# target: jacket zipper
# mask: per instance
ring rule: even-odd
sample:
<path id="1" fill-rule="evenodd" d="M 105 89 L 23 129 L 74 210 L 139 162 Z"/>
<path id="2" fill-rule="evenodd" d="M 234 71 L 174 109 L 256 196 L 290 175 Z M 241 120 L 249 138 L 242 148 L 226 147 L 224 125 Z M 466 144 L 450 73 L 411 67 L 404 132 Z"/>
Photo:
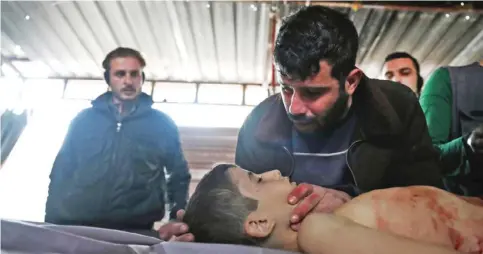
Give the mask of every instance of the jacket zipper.
<path id="1" fill-rule="evenodd" d="M 117 125 L 116 129 L 115 140 L 114 146 L 115 145 L 114 151 L 112 156 L 112 160 L 111 165 L 112 163 L 115 167 L 116 166 L 116 162 L 117 152 L 119 145 L 119 134 L 121 130 L 122 126 L 122 122 L 120 121 L 118 121 L 116 127 Z"/>
<path id="2" fill-rule="evenodd" d="M 121 131 L 122 123 L 121 121 L 118 121 L 116 125 L 116 131 L 114 135 L 114 140 L 112 150 L 113 150 L 110 161 L 109 166 L 110 169 L 116 166 L 117 152 L 119 144 L 119 132 Z M 107 196 L 111 194 L 109 193 L 103 192 L 99 194 L 104 197 L 102 199 L 104 200 L 109 199 Z M 106 181 L 110 182 L 107 184 L 111 185 L 113 183 L 110 183 L 111 178 L 110 178 Z M 109 205 L 107 205 L 106 204 L 105 209 L 109 209 Z M 104 211 L 107 212 L 109 211 Z"/>
<path id="3" fill-rule="evenodd" d="M 282 148 L 287 154 L 291 160 L 291 164 L 290 171 L 287 177 L 291 178 L 294 172 L 295 163 L 295 159 L 294 159 L 292 154 L 287 147 L 283 146 L 282 147 Z"/>

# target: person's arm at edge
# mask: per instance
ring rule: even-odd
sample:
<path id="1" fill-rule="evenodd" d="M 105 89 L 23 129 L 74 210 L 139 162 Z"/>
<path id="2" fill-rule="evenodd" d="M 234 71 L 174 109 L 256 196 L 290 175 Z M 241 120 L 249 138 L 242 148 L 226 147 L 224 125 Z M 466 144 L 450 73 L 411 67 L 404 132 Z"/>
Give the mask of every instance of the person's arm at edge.
<path id="1" fill-rule="evenodd" d="M 449 72 L 446 68 L 439 68 L 430 76 L 425 85 L 420 97 L 420 104 L 426 119 L 432 142 L 440 151 L 440 157 L 441 161 L 444 166 L 444 174 L 450 174 L 454 173 L 466 161 L 467 153 L 465 143 L 466 137 L 459 137 L 453 140 L 449 140 L 452 120 L 452 107 L 453 99 L 451 83 Z"/>
<path id="2" fill-rule="evenodd" d="M 312 213 L 302 223 L 301 227 L 298 234 L 298 240 L 299 246 L 304 253 L 313 254 L 344 254 L 348 253 L 367 254 L 404 254 L 408 253 L 421 254 L 456 254 L 460 253 L 443 246 L 422 242 L 396 235 L 375 230 L 355 223 L 343 217 L 330 214 L 318 214 Z"/>
<path id="3" fill-rule="evenodd" d="M 169 131 L 171 144 L 169 147 L 169 154 L 166 165 L 166 171 L 168 175 L 167 180 L 167 188 L 169 209 L 169 219 L 174 221 L 177 217 L 176 215 L 179 210 L 185 209 L 188 198 L 189 186 L 191 179 L 191 175 L 189 171 L 188 164 L 185 158 L 182 148 L 178 129 L 175 123 L 168 116 L 166 121 L 168 125 L 167 127 Z"/>

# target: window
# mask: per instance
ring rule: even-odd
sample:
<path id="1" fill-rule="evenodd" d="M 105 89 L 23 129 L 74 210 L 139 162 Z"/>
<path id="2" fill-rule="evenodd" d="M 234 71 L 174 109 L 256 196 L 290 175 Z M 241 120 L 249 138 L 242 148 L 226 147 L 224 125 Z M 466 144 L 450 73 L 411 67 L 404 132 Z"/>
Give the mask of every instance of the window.
<path id="1" fill-rule="evenodd" d="M 49 175 L 56 156 L 67 132 L 71 119 L 75 117 L 81 110 L 90 106 L 90 102 L 86 100 L 57 100 L 56 104 L 50 108 L 34 108 L 34 114 L 29 118 L 28 123 L 10 154 L 0 170 L 0 199 L 2 206 L 0 210 L 0 217 L 9 219 L 44 222 L 45 204 L 48 192 L 49 181 Z M 29 185 L 29 189 L 24 187 Z"/>
<path id="2" fill-rule="evenodd" d="M 243 88 L 241 85 L 221 84 L 202 84 L 199 89 L 198 96 L 198 103 L 217 104 L 228 104 L 241 105 L 243 98 Z"/>
<path id="3" fill-rule="evenodd" d="M 245 94 L 245 104 L 248 105 L 257 105 L 261 102 L 268 97 L 268 91 L 266 87 L 260 86 L 249 85 L 246 87 Z"/>
<path id="4" fill-rule="evenodd" d="M 192 103 L 195 101 L 196 93 L 196 84 L 190 83 L 166 83 L 160 82 L 155 84 L 153 95 L 153 100 L 157 102 L 166 102 L 187 103 Z"/>
<path id="5" fill-rule="evenodd" d="M 20 75 L 9 65 L 4 63 L 4 64 L 1 65 L 1 69 L 4 76 L 7 77 L 17 77 Z"/>
<path id="6" fill-rule="evenodd" d="M 56 100 L 58 100 L 62 98 L 64 87 L 64 81 L 57 79 L 27 79 L 24 84 L 22 95 L 22 99 L 28 106 L 28 108 L 33 108 L 37 106 L 52 104 Z"/>
<path id="7" fill-rule="evenodd" d="M 46 65 L 42 62 L 38 61 L 12 61 L 12 63 L 19 71 L 26 78 L 45 78 L 49 77 L 52 73 L 51 69 Z"/>
<path id="8" fill-rule="evenodd" d="M 66 87 L 65 91 L 64 98 L 71 99 L 76 99 L 93 100 L 99 96 L 107 91 L 108 86 L 104 81 L 98 80 L 69 80 Z"/>
<path id="9" fill-rule="evenodd" d="M 21 79 L 17 78 L 2 77 L 0 80 L 0 112 L 9 109 L 13 109 L 19 105 L 22 87 L 23 87 L 23 83 Z"/>
<path id="10" fill-rule="evenodd" d="M 142 87 L 142 92 L 143 92 L 149 95 L 152 95 L 152 82 L 148 82 L 146 80 Z"/>
<path id="11" fill-rule="evenodd" d="M 241 127 L 245 119 L 254 107 L 248 106 L 216 105 L 198 104 L 180 104 L 160 103 L 156 103 L 153 107 L 169 115 L 175 122 L 178 126 L 195 127 L 214 127 L 237 128 Z"/>

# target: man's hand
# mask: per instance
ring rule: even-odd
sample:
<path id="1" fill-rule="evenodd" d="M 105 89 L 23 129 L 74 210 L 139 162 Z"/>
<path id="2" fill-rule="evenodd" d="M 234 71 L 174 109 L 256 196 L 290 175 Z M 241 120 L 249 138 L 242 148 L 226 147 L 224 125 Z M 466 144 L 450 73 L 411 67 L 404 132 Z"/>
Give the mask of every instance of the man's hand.
<path id="1" fill-rule="evenodd" d="M 171 222 L 167 223 L 160 227 L 158 231 L 161 240 L 168 241 L 194 242 L 194 238 L 193 234 L 189 233 L 189 229 L 187 225 L 186 224 L 181 222 L 183 218 L 185 211 L 180 209 L 177 213 L 177 221 L 179 222 Z"/>
<path id="2" fill-rule="evenodd" d="M 481 125 L 474 130 L 473 130 L 468 139 L 468 144 L 474 153 L 483 153 L 483 125 Z"/>
<path id="3" fill-rule="evenodd" d="M 321 187 L 309 184 L 302 183 L 295 188 L 289 195 L 288 202 L 293 205 L 298 204 L 294 210 L 290 219 L 292 224 L 291 226 L 293 230 L 298 230 L 301 222 L 310 211 L 325 213 L 330 213 L 351 199 L 349 195 L 344 192 L 336 190 Z"/>

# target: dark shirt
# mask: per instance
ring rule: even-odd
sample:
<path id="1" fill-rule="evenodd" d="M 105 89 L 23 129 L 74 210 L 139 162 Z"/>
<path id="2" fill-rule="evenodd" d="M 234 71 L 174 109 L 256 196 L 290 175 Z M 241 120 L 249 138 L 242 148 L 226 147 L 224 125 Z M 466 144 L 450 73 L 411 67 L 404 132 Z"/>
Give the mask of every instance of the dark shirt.
<path id="1" fill-rule="evenodd" d="M 346 177 L 349 170 L 346 161 L 346 154 L 350 145 L 356 122 L 356 117 L 351 111 L 345 119 L 331 130 L 310 134 L 303 134 L 297 131 L 293 127 L 292 136 L 292 140 L 293 154 L 295 163 L 293 180 L 297 182 L 304 182 L 322 186 L 337 186 L 343 184 L 347 184 Z"/>

